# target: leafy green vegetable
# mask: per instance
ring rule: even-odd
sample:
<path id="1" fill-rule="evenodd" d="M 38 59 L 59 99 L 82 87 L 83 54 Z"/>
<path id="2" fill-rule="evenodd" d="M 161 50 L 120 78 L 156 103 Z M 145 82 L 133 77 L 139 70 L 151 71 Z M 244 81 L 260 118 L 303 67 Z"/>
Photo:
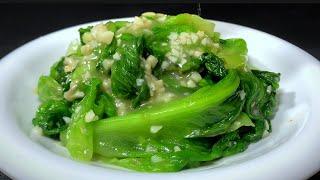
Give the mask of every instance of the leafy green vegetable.
<path id="1" fill-rule="evenodd" d="M 72 113 L 70 125 L 68 127 L 67 132 L 66 146 L 70 153 L 73 158 L 78 160 L 82 160 L 86 161 L 91 160 L 93 153 L 93 128 L 91 123 L 87 123 L 85 119 L 87 114 L 92 108 L 94 106 L 99 84 L 102 83 L 97 79 L 92 79 L 88 85 L 88 90 L 85 97 L 77 104 L 76 104 L 74 112 Z"/>
<path id="2" fill-rule="evenodd" d="M 211 126 L 208 127 L 204 130 L 196 134 L 192 134 L 192 135 L 188 137 L 211 137 L 226 133 L 230 131 L 230 129 L 237 119 L 242 109 L 244 102 L 240 97 L 239 93 L 236 93 L 222 104 L 222 105 L 210 111 L 209 110 L 210 114 L 214 114 L 216 116 L 211 117 L 209 116 L 212 120 L 215 119 L 215 123 Z"/>
<path id="3" fill-rule="evenodd" d="M 274 89 L 271 90 L 275 90 L 279 88 L 280 74 L 281 73 L 275 73 L 266 71 L 252 70 L 252 73 L 257 77 L 263 81 L 267 85 L 272 85 L 270 86 Z"/>
<path id="4" fill-rule="evenodd" d="M 229 156 L 234 154 L 242 152 L 248 148 L 249 143 L 241 138 L 237 130 L 224 135 L 218 140 L 218 142 L 213 145 L 212 150 L 212 155 L 213 159 L 217 159 L 223 157 Z"/>
<path id="5" fill-rule="evenodd" d="M 261 80 L 262 80 L 266 89 L 267 94 L 269 94 L 268 97 L 269 99 L 265 103 L 262 109 L 263 112 L 266 119 L 271 119 L 273 115 L 274 115 L 278 104 L 278 100 L 276 96 L 276 91 L 279 87 L 280 75 L 279 73 L 276 73 L 264 71 L 252 70 L 253 74 Z"/>
<path id="6" fill-rule="evenodd" d="M 213 85 L 214 83 L 212 79 L 208 76 L 203 77 L 201 80 L 200 80 L 198 84 L 199 84 L 199 87 L 203 87 L 209 85 Z"/>
<path id="7" fill-rule="evenodd" d="M 77 84 L 77 89 L 80 91 L 84 91 L 85 88 L 87 83 L 93 78 L 100 78 L 101 76 L 101 74 L 97 70 L 96 68 L 98 63 L 98 59 L 82 59 L 77 65 L 77 67 L 70 76 L 70 82 L 78 83 Z"/>
<path id="8" fill-rule="evenodd" d="M 211 37 L 212 37 L 215 35 L 213 29 L 214 31 L 214 24 L 211 22 L 200 17 L 199 16 L 185 13 L 184 14 L 180 14 L 176 16 L 172 16 L 166 21 L 165 25 L 173 25 L 178 27 L 182 25 L 187 25 L 193 27 L 194 27 L 198 30 L 203 31 Z"/>
<path id="9" fill-rule="evenodd" d="M 193 26 L 187 25 L 183 25 L 177 26 L 173 24 L 167 25 L 169 24 L 161 24 L 153 27 L 152 30 L 153 34 L 151 35 L 145 35 L 145 39 L 146 43 L 145 42 L 147 52 L 153 55 L 158 58 L 156 59 L 163 60 L 165 56 L 165 55 L 170 49 L 170 47 L 168 43 L 168 36 L 173 32 L 178 32 L 176 33 L 185 32 L 195 32 L 196 30 Z"/>
<path id="10" fill-rule="evenodd" d="M 217 56 L 212 53 L 204 53 L 200 58 L 202 63 L 204 63 L 205 67 L 210 75 L 214 77 L 216 77 L 223 78 L 227 73 L 226 69 L 225 69 L 223 60 Z"/>
<path id="11" fill-rule="evenodd" d="M 139 171 L 156 172 L 175 172 L 181 170 L 187 163 L 185 160 L 175 156 L 150 156 L 152 157 L 140 158 L 128 158 L 120 159 L 114 158 L 110 159 L 106 158 L 102 158 L 104 162 L 115 165 L 120 166 Z M 156 159 L 156 162 L 151 161 Z"/>
<path id="12" fill-rule="evenodd" d="M 163 106 L 153 107 L 149 109 L 142 109 L 125 116 L 118 116 L 110 118 L 104 121 L 100 121 L 94 122 L 94 151 L 108 157 L 112 156 L 121 157 L 125 154 L 132 153 L 139 150 L 139 139 L 143 138 L 142 140 L 149 137 L 159 137 L 159 136 L 167 138 L 172 137 L 179 139 L 187 137 L 192 137 L 205 130 L 211 125 L 220 120 L 217 116 L 223 115 L 216 110 L 215 106 L 219 109 L 224 109 L 218 106 L 236 90 L 239 84 L 239 78 L 235 72 L 231 72 L 225 78 L 215 85 L 202 88 L 191 95 L 179 100 L 172 101 Z M 214 113 L 202 113 L 208 111 Z M 153 132 L 160 128 L 158 132 Z M 206 96 L 206 94 L 211 94 L 210 96 Z M 213 108 L 213 112 L 209 110 Z M 185 109 L 189 109 L 186 113 Z M 203 134 L 207 136 L 211 134 Z"/>
<path id="13" fill-rule="evenodd" d="M 250 130 L 249 132 L 244 135 L 244 139 L 249 142 L 255 142 L 261 139 L 262 138 L 264 133 L 266 129 L 266 126 L 265 126 L 267 122 L 266 121 L 256 120 L 255 122 L 254 120 L 255 126 L 255 127 L 251 129 Z"/>
<path id="14" fill-rule="evenodd" d="M 113 97 L 105 93 L 103 94 L 102 94 L 98 97 L 97 104 L 94 109 L 95 114 L 99 116 L 100 117 L 99 119 L 105 118 L 108 117 L 112 117 L 117 115 L 117 109 L 115 105 L 115 101 Z"/>
<path id="15" fill-rule="evenodd" d="M 45 102 L 51 100 L 63 100 L 63 89 L 60 84 L 51 77 L 49 76 L 41 76 L 38 81 L 38 85 L 37 90 L 41 102 Z"/>
<path id="16" fill-rule="evenodd" d="M 98 57 L 99 61 L 99 63 L 102 63 L 105 59 L 110 58 L 111 58 L 112 54 L 113 56 L 117 49 L 117 40 L 115 39 L 113 39 L 111 43 L 107 45 L 105 44 L 102 45 L 97 47 L 93 50 L 93 53 Z"/>
<path id="17" fill-rule="evenodd" d="M 177 75 L 170 73 L 165 73 L 160 76 L 164 83 L 166 87 L 169 91 L 177 94 L 178 95 L 182 95 L 186 93 L 188 94 L 192 93 L 196 90 L 198 89 L 194 88 L 190 88 L 182 86 L 180 82 L 180 79 L 175 76 Z"/>
<path id="18" fill-rule="evenodd" d="M 211 78 L 217 77 L 218 78 L 222 78 L 227 75 L 227 71 L 225 67 L 223 59 L 219 57 L 212 53 L 205 53 L 201 55 L 200 58 L 193 58 L 183 65 L 181 69 L 182 72 L 194 71 L 198 71 L 201 69 L 205 69 L 205 74 L 207 74 L 211 76 Z"/>
<path id="19" fill-rule="evenodd" d="M 245 66 L 247 59 L 247 47 L 246 42 L 242 39 L 224 39 L 226 40 L 220 39 L 220 41 L 221 49 L 217 55 L 223 59 L 225 63 L 226 68 L 229 69 L 243 68 Z"/>
<path id="20" fill-rule="evenodd" d="M 251 70 L 247 64 L 247 45 L 243 39 L 220 39 L 220 34 L 214 31 L 214 23 L 195 15 L 185 14 L 173 16 L 149 12 L 135 18 L 134 22 L 115 21 L 79 29 L 80 41 L 71 42 L 65 55 L 51 67 L 49 76 L 40 76 L 37 91 L 41 103 L 32 121 L 33 125 L 41 128 L 45 136 L 59 140 L 68 150 L 73 159 L 84 161 L 97 160 L 138 171 L 157 172 L 173 172 L 206 164 L 211 161 L 242 152 L 248 148 L 249 144 L 256 142 L 272 131 L 271 120 L 275 113 L 278 105 L 277 90 L 279 88 L 280 74 L 266 71 Z M 149 62 L 148 56 L 157 57 L 157 62 Z M 91 41 L 84 43 L 84 33 L 87 39 Z M 111 43 L 100 43 L 106 40 Z"/>
<path id="21" fill-rule="evenodd" d="M 63 118 L 64 117 L 70 117 L 71 113 L 69 109 L 68 105 L 65 101 L 61 100 L 48 100 L 46 101 L 40 105 L 36 113 L 36 117 L 32 120 L 33 125 L 35 126 L 39 126 L 43 131 L 44 135 L 56 138 L 59 133 L 67 128 L 67 125 Z"/>
<path id="22" fill-rule="evenodd" d="M 181 69 L 182 72 L 195 71 L 199 71 L 199 70 L 201 66 L 203 61 L 199 58 L 194 58 L 190 59 L 187 63 L 183 64 L 183 65 Z"/>
<path id="23" fill-rule="evenodd" d="M 140 57 L 142 53 L 143 43 L 141 37 L 136 37 L 130 34 L 123 34 L 120 38 L 122 43 L 120 47 L 116 50 L 121 56 L 121 60 L 116 61 L 113 65 L 111 70 L 111 74 L 112 90 L 115 95 L 121 98 L 127 99 L 131 99 L 135 97 L 137 90 L 136 80 L 143 76 L 143 71 L 140 65 L 141 61 Z"/>
<path id="24" fill-rule="evenodd" d="M 141 86 L 137 96 L 133 99 L 132 103 L 132 107 L 135 108 L 136 108 L 141 105 L 142 102 L 150 98 L 150 91 L 149 87 L 145 81 L 144 82 Z"/>
<path id="25" fill-rule="evenodd" d="M 248 116 L 248 115 L 244 113 L 240 113 L 240 114 L 235 121 L 231 125 L 228 130 L 230 132 L 234 131 L 240 128 L 241 127 L 245 126 L 250 127 L 248 126 L 255 127 L 255 125 Z"/>
<path id="26" fill-rule="evenodd" d="M 51 77 L 55 80 L 62 86 L 63 90 L 64 91 L 68 90 L 70 85 L 70 75 L 64 71 L 64 58 L 62 58 L 52 66 L 50 70 L 50 77 Z"/>
<path id="27" fill-rule="evenodd" d="M 277 103 L 275 88 L 271 89 L 272 85 L 277 88 L 279 79 L 279 74 L 271 73 L 273 78 L 266 80 L 262 78 L 260 79 L 256 77 L 253 73 L 249 72 L 240 72 L 241 84 L 244 90 L 246 98 L 245 111 L 251 119 L 262 120 L 269 119 L 274 113 Z M 257 71 L 254 73 L 256 74 L 259 72 Z M 267 72 L 263 72 L 264 74 Z M 270 88 L 267 87 L 270 86 Z"/>

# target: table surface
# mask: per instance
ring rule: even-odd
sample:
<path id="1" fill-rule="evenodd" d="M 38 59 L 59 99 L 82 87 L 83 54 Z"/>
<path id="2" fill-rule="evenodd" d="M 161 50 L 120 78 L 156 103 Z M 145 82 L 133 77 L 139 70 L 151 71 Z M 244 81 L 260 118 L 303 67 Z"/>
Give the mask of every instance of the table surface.
<path id="1" fill-rule="evenodd" d="M 146 11 L 151 11 L 160 12 L 168 14 L 174 14 L 186 12 L 198 14 L 198 4 L 171 4 L 167 5 L 161 4 L 124 4 L 120 5 L 100 4 L 8 4 L 0 4 L 0 19 L 1 25 L 0 42 L 0 58 L 4 56 L 16 48 L 33 39 L 51 32 L 67 27 L 83 23 L 100 20 L 113 18 L 134 16 Z M 201 4 L 201 16 L 205 18 L 229 22 L 239 24 L 261 30 L 279 37 L 292 43 L 307 51 L 318 59 L 320 59 L 320 38 L 319 34 L 320 30 L 320 12 L 320 4 L 316 5 L 288 5 L 282 4 L 278 5 L 264 4 L 255 5 L 245 4 L 239 4 L 235 5 L 229 4 Z M 0 172 L 0 179 L 10 179 Z M 320 172 L 311 178 L 315 179 L 320 176 Z"/>

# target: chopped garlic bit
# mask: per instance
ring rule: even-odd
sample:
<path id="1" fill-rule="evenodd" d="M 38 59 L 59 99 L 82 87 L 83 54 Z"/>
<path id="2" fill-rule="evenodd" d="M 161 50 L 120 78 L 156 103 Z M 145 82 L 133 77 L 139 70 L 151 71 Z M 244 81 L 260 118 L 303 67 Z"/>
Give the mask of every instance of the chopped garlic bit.
<path id="1" fill-rule="evenodd" d="M 167 19 L 167 15 L 160 13 L 156 13 L 156 17 L 159 22 L 163 22 Z"/>
<path id="2" fill-rule="evenodd" d="M 153 97 L 161 96 L 165 91 L 165 89 L 164 84 L 162 80 L 158 80 L 152 73 L 152 69 L 155 67 L 158 62 L 157 58 L 151 55 L 145 60 L 145 78 L 150 89 L 150 96 Z"/>
<path id="3" fill-rule="evenodd" d="M 84 95 L 84 92 L 80 91 L 77 90 L 78 86 L 77 82 L 71 82 L 70 85 L 70 89 L 64 93 L 64 98 L 68 101 L 72 101 L 78 98 L 80 98 L 84 97 L 85 93 Z"/>
<path id="4" fill-rule="evenodd" d="M 101 43 L 110 44 L 112 41 L 114 34 L 114 33 L 110 31 L 107 31 L 103 32 L 99 32 L 97 35 L 96 40 Z"/>
<path id="5" fill-rule="evenodd" d="M 161 69 L 165 70 L 166 69 L 169 67 L 170 63 L 167 61 L 163 61 L 161 65 Z"/>
<path id="6" fill-rule="evenodd" d="M 212 50 L 214 53 L 218 47 L 217 47 L 216 43 L 213 42 L 210 37 L 206 35 L 203 31 L 198 31 L 197 33 L 189 32 L 182 32 L 179 34 L 175 32 L 170 33 L 168 37 L 171 50 L 165 55 L 167 59 L 171 62 L 180 66 L 181 67 L 188 61 L 186 60 L 193 59 L 189 57 L 198 57 L 202 55 L 203 53 L 203 48 L 207 48 Z M 196 50 L 188 48 L 190 46 L 195 46 L 193 45 L 200 46 L 199 49 Z"/>
<path id="7" fill-rule="evenodd" d="M 85 32 L 82 37 L 82 39 L 85 44 L 90 42 L 93 41 L 94 38 L 90 32 Z"/>
<path id="8" fill-rule="evenodd" d="M 174 152 L 178 152 L 182 150 L 181 149 L 179 146 L 174 146 Z"/>
<path id="9" fill-rule="evenodd" d="M 157 163 L 162 161 L 164 160 L 160 157 L 156 155 L 154 155 L 151 157 L 151 161 L 154 163 Z"/>
<path id="10" fill-rule="evenodd" d="M 102 65 L 106 71 L 109 71 L 111 68 L 114 62 L 115 61 L 111 59 L 107 59 L 103 61 L 102 64 Z"/>
<path id="11" fill-rule="evenodd" d="M 157 80 L 156 78 L 152 78 L 151 81 L 149 81 L 148 85 L 150 89 L 150 96 L 160 96 L 165 92 L 165 88 L 164 85 L 163 80 Z"/>
<path id="12" fill-rule="evenodd" d="M 243 100 L 245 98 L 246 94 L 243 90 L 241 90 L 239 96 L 240 94 L 240 99 Z"/>
<path id="13" fill-rule="evenodd" d="M 114 36 L 114 32 L 108 30 L 105 24 L 101 23 L 96 25 L 90 30 L 92 31 L 88 32 L 87 32 L 82 35 L 82 39 L 85 44 L 85 45 L 81 47 L 81 52 L 85 55 L 90 54 L 92 50 L 92 49 L 96 47 L 98 43 L 110 44 L 112 41 Z"/>
<path id="14" fill-rule="evenodd" d="M 144 79 L 136 79 L 136 85 L 138 86 L 142 86 L 143 82 L 144 84 Z"/>
<path id="15" fill-rule="evenodd" d="M 196 33 L 199 38 L 203 38 L 205 35 L 206 34 L 202 31 L 199 31 Z"/>
<path id="16" fill-rule="evenodd" d="M 140 34 L 142 32 L 146 33 L 147 32 L 151 29 L 152 23 L 153 22 L 146 17 L 148 16 L 142 16 L 140 17 L 135 17 L 133 22 L 131 23 L 127 23 L 129 24 L 124 27 L 120 28 L 117 32 L 118 33 L 122 33 L 129 32 L 133 34 Z M 149 15 L 148 17 L 150 17 Z"/>
<path id="17" fill-rule="evenodd" d="M 67 72 L 72 72 L 76 67 L 79 61 L 77 59 L 70 57 L 66 57 L 63 62 L 64 64 L 64 71 Z"/>
<path id="18" fill-rule="evenodd" d="M 115 98 L 115 102 L 117 109 L 118 115 L 121 116 L 125 115 L 127 113 L 132 110 L 131 107 L 131 102 L 127 100 L 123 100 L 121 99 Z"/>
<path id="19" fill-rule="evenodd" d="M 154 56 L 149 56 L 145 62 L 145 79 L 150 89 L 150 95 L 151 97 L 148 103 L 156 103 L 167 102 L 171 100 L 175 97 L 175 94 L 174 94 L 170 92 L 166 92 L 166 88 L 165 88 L 163 80 L 158 80 L 152 73 L 152 69 L 157 65 L 158 61 Z M 185 78 L 180 80 L 181 84 L 186 87 L 196 87 L 196 84 L 199 78 L 199 75 L 201 79 L 201 76 L 197 73 L 196 73 L 188 75 L 195 79 L 195 80 L 186 79 L 186 76 Z M 162 62 L 161 67 L 163 69 L 167 68 L 171 64 L 166 60 Z M 190 82 L 187 81 L 190 80 Z"/>
<path id="20" fill-rule="evenodd" d="M 181 80 L 180 83 L 181 86 L 186 87 L 187 87 L 187 81 L 185 80 Z"/>
<path id="21" fill-rule="evenodd" d="M 33 137 L 38 136 L 42 136 L 43 134 L 43 130 L 38 126 L 36 126 L 32 128 L 30 136 L 31 135 Z"/>
<path id="22" fill-rule="evenodd" d="M 272 91 L 272 89 L 271 85 L 268 85 L 267 88 L 267 90 L 266 90 L 269 95 Z"/>
<path id="23" fill-rule="evenodd" d="M 201 44 L 205 46 L 213 42 L 208 38 L 205 38 L 201 40 Z"/>
<path id="24" fill-rule="evenodd" d="M 174 98 L 175 96 L 175 94 L 168 92 L 164 93 L 161 97 L 159 97 L 155 100 L 162 102 L 168 102 Z"/>
<path id="25" fill-rule="evenodd" d="M 187 87 L 191 88 L 195 88 L 197 86 L 193 80 L 188 80 L 187 83 Z"/>
<path id="26" fill-rule="evenodd" d="M 102 90 L 107 93 L 112 94 L 111 83 L 111 79 L 109 78 L 107 78 L 103 80 L 102 85 Z"/>
<path id="27" fill-rule="evenodd" d="M 91 29 L 91 33 L 94 38 L 96 38 L 99 33 L 107 31 L 107 27 L 102 23 L 100 23 L 96 25 Z"/>
<path id="28" fill-rule="evenodd" d="M 269 135 L 269 128 L 270 130 L 269 124 L 266 120 L 265 122 L 264 126 L 265 124 L 265 129 L 262 136 L 265 137 L 268 135 Z"/>
<path id="29" fill-rule="evenodd" d="M 190 75 L 190 79 L 194 81 L 195 82 L 199 82 L 202 78 L 200 74 L 198 72 L 194 71 L 195 72 L 191 72 Z"/>
<path id="30" fill-rule="evenodd" d="M 93 49 L 92 46 L 91 46 L 88 44 L 81 46 L 81 50 L 80 48 L 82 54 L 85 55 L 90 55 Z"/>
<path id="31" fill-rule="evenodd" d="M 150 132 L 154 134 L 161 130 L 163 127 L 164 126 L 158 125 L 154 125 L 150 127 Z"/>
<path id="32" fill-rule="evenodd" d="M 116 60 L 120 60 L 121 59 L 121 55 L 117 52 L 113 55 L 113 59 Z"/>
<path id="33" fill-rule="evenodd" d="M 150 72 L 156 65 L 158 62 L 157 58 L 151 55 L 147 57 L 145 66 L 146 70 Z"/>
<path id="34" fill-rule="evenodd" d="M 90 110 L 90 111 L 86 113 L 85 118 L 85 122 L 89 123 L 90 122 L 95 121 L 93 120 L 97 120 L 97 116 L 95 114 L 93 110 Z"/>
<path id="35" fill-rule="evenodd" d="M 65 122 L 65 123 L 69 124 L 71 122 L 71 118 L 69 117 L 63 116 L 62 118 Z"/>
<path id="36" fill-rule="evenodd" d="M 203 53 L 204 52 L 200 51 L 196 50 L 198 51 L 194 51 L 193 55 L 196 57 L 200 57 Z"/>
<path id="37" fill-rule="evenodd" d="M 157 152 L 157 149 L 151 145 L 147 145 L 146 150 L 144 151 L 149 152 Z"/>

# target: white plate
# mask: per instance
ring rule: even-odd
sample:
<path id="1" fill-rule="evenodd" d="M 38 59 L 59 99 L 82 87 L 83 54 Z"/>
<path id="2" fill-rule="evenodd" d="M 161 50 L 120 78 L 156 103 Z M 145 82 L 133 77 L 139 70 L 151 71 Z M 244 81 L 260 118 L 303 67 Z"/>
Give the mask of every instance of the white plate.
<path id="1" fill-rule="evenodd" d="M 77 29 L 81 26 L 76 26 L 58 31 L 39 38 L 24 45 L 3 58 L 0 63 L 0 169 L 16 179 L 114 179 L 118 178 L 139 179 L 211 179 L 300 179 L 309 177 L 320 169 L 320 118 L 319 113 L 320 102 L 318 77 L 320 77 L 320 64 L 315 58 L 292 44 L 266 33 L 238 25 L 216 21 L 216 30 L 221 32 L 223 38 L 236 37 L 244 38 L 248 45 L 250 63 L 259 68 L 281 73 L 280 91 L 280 106 L 275 118 L 272 122 L 274 131 L 267 137 L 257 143 L 250 145 L 248 150 L 244 152 L 231 157 L 225 158 L 210 165 L 174 173 L 140 173 L 109 167 L 101 167 L 94 165 L 77 162 L 63 156 L 65 152 L 58 144 L 43 138 L 30 138 L 31 122 L 38 104 L 37 98 L 34 92 L 38 78 L 42 74 L 48 74 L 50 66 L 64 54 L 69 43 L 78 37 Z M 133 20 L 130 18 L 121 20 Z"/>

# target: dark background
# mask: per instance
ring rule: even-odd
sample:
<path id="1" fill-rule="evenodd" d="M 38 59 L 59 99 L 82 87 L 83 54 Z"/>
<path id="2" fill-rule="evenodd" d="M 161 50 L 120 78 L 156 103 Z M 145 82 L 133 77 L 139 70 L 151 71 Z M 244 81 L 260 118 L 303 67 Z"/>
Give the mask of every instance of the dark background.
<path id="1" fill-rule="evenodd" d="M 51 32 L 67 27 L 87 22 L 113 18 L 134 16 L 146 11 L 151 11 L 160 12 L 168 14 L 176 14 L 185 12 L 198 14 L 198 4 L 194 3 L 182 4 L 103 4 L 89 4 L 85 3 L 79 4 L 66 4 L 68 3 L 58 4 L 49 3 L 43 4 L 36 3 L 30 4 L 8 4 L 0 3 L 0 58 L 4 56 L 16 48 L 33 39 Z M 320 59 L 320 4 L 201 4 L 201 16 L 205 18 L 229 22 L 239 24 L 261 30 L 279 37 L 307 51 L 318 59 Z M 8 179 L 3 175 L 0 173 L 0 179 Z M 312 178 L 320 177 L 320 173 Z"/>

